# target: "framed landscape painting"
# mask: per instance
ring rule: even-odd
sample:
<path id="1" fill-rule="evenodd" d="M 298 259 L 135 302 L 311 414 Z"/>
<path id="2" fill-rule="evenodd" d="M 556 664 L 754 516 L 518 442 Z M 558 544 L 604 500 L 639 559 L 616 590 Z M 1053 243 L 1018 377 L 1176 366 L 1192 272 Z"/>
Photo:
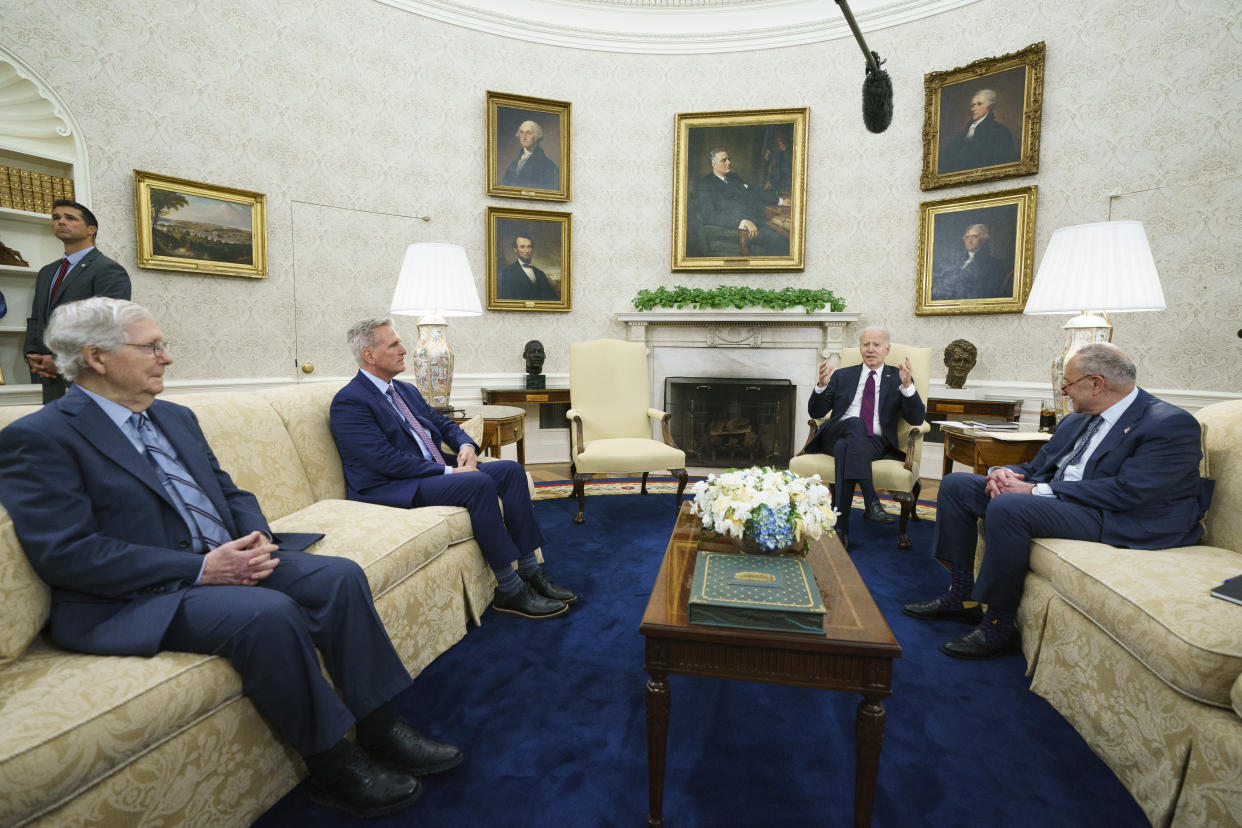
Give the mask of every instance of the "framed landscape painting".
<path id="1" fill-rule="evenodd" d="M 1043 91 L 1045 44 L 1041 41 L 1015 53 L 979 60 L 961 68 L 925 74 L 925 118 L 923 132 L 923 171 L 920 183 L 923 190 L 1030 175 L 1038 172 Z"/>
<path id="2" fill-rule="evenodd" d="M 571 160 L 571 103 L 487 91 L 486 176 L 486 193 L 494 196 L 553 201 L 569 201 L 571 194 L 570 178 Z"/>
<path id="3" fill-rule="evenodd" d="M 571 252 L 572 213 L 487 207 L 487 310 L 570 311 L 572 307 Z"/>
<path id="4" fill-rule="evenodd" d="M 918 279 L 915 313 L 919 315 L 1018 313 L 1022 311 L 1031 286 L 1037 193 L 1037 186 L 921 203 L 920 208 Z"/>
<path id="5" fill-rule="evenodd" d="M 267 278 L 265 194 L 175 178 L 134 170 L 135 218 L 139 267 L 145 268 L 258 278 Z"/>
<path id="6" fill-rule="evenodd" d="M 809 108 L 676 114 L 675 123 L 672 243 L 672 269 L 676 271 L 803 271 Z"/>

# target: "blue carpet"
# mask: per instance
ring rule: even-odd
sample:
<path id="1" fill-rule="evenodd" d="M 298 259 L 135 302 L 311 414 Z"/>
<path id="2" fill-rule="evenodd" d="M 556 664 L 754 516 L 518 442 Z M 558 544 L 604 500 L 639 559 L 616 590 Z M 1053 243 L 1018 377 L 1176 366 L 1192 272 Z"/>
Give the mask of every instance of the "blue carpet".
<path id="1" fill-rule="evenodd" d="M 585 526 L 573 525 L 574 500 L 537 501 L 551 574 L 583 596 L 567 617 L 537 623 L 487 612 L 482 626 L 434 662 L 396 702 L 399 710 L 430 736 L 461 745 L 467 758 L 458 769 L 424 779 L 424 795 L 410 810 L 366 824 L 441 826 L 628 826 L 644 824 L 647 810 L 644 643 L 637 630 L 674 519 L 672 495 L 592 496 Z M 918 622 L 900 613 L 902 602 L 934 596 L 946 585 L 946 572 L 929 557 L 931 523 L 911 522 L 914 551 L 896 550 L 896 527 L 872 527 L 856 513 L 851 525 L 852 557 L 905 652 L 895 665 L 873 820 L 874 826 L 1147 825 L 1146 818 L 1122 785 L 1056 711 L 1029 690 L 1020 655 L 976 664 L 949 659 L 936 646 L 968 630 L 963 624 Z M 842 826 L 852 824 L 856 695 L 671 675 L 671 711 L 664 814 L 669 826 Z M 349 825 L 350 818 L 310 802 L 305 781 L 256 822 L 257 826 Z"/>

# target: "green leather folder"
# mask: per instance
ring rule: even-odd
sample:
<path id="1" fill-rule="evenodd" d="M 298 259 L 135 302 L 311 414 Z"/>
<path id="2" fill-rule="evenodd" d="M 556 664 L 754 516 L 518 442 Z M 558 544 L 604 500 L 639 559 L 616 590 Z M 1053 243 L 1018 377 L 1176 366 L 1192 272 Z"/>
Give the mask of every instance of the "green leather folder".
<path id="1" fill-rule="evenodd" d="M 810 568 L 804 560 L 794 557 L 751 555 L 699 551 L 697 558 L 688 605 L 688 619 L 690 623 L 750 629 L 795 632 L 822 635 L 825 608 Z"/>

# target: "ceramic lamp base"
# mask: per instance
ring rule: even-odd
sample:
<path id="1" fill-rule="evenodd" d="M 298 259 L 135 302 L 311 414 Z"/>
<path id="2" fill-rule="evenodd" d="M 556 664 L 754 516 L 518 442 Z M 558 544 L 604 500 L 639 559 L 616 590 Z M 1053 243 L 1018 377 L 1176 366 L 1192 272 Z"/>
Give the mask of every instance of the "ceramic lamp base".
<path id="1" fill-rule="evenodd" d="M 448 341 L 447 325 L 441 316 L 423 316 L 418 323 L 419 339 L 413 354 L 414 383 L 429 405 L 437 409 L 444 410 L 449 408 L 454 365 L 454 356 Z"/>
<path id="2" fill-rule="evenodd" d="M 1072 400 L 1060 391 L 1064 382 L 1064 371 L 1065 365 L 1078 349 L 1087 344 L 1102 342 L 1111 342 L 1112 328 L 1110 321 L 1102 314 L 1085 312 L 1072 318 L 1064 326 L 1067 334 L 1063 349 L 1053 362 L 1051 370 L 1053 393 L 1053 405 L 1058 422 L 1072 410 Z"/>

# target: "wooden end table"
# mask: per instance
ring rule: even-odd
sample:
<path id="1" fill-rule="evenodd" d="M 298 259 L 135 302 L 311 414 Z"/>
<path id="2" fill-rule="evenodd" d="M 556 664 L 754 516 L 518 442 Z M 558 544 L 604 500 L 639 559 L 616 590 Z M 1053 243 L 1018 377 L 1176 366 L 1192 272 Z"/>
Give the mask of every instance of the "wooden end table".
<path id="1" fill-rule="evenodd" d="M 689 502 L 683 503 L 639 629 L 646 639 L 645 669 L 650 676 L 646 684 L 649 776 L 649 826 L 663 826 L 664 775 L 670 707 L 669 673 L 771 683 L 859 693 L 863 696 L 856 717 L 854 825 L 870 825 L 885 723 L 884 698 L 890 695 L 893 660 L 901 655 L 901 649 L 849 557 L 834 534 L 812 542 L 807 556 L 827 610 L 823 636 L 696 625 L 688 623 L 687 604 L 699 543 L 700 522 L 689 512 Z"/>
<path id="2" fill-rule="evenodd" d="M 481 406 L 465 406 L 462 410 L 466 419 L 481 415 L 484 420 L 484 433 L 481 447 L 490 457 L 500 457 L 501 447 L 515 442 L 519 464 L 525 465 L 524 438 L 524 425 L 525 411 L 519 407 L 499 405 L 483 405 Z"/>
<path id="3" fill-rule="evenodd" d="M 1032 460 L 1047 440 L 1042 437 L 1035 437 L 1036 432 L 1030 432 L 1032 440 L 1005 440 L 988 437 L 979 429 L 954 426 L 941 426 L 944 437 L 944 453 L 942 467 L 942 477 L 950 474 L 954 460 L 969 466 L 976 474 L 986 474 L 991 466 L 1025 463 Z"/>

